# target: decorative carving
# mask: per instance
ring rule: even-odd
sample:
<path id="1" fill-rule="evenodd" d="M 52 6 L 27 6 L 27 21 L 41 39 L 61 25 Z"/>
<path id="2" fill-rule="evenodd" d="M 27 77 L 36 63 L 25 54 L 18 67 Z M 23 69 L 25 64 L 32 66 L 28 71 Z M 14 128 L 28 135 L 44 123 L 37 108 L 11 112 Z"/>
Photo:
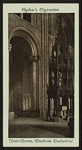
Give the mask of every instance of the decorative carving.
<path id="1" fill-rule="evenodd" d="M 30 56 L 29 58 L 29 62 L 36 61 L 37 59 L 37 57 L 35 56 Z"/>
<path id="2" fill-rule="evenodd" d="M 68 99 L 69 93 L 68 88 L 71 92 L 71 86 L 72 88 L 74 87 L 70 84 L 74 84 L 72 83 L 73 73 L 72 75 L 73 70 L 73 66 L 71 54 L 69 52 L 66 40 L 64 36 L 63 28 L 62 23 L 62 19 L 60 15 L 60 23 L 58 33 L 56 38 L 55 39 L 55 44 L 52 48 L 52 55 L 51 57 L 49 74 L 50 76 L 49 81 L 49 85 L 47 93 L 48 93 L 48 101 L 50 104 L 50 98 L 53 98 L 54 100 L 54 113 L 57 117 L 57 113 L 56 115 L 55 112 L 58 108 L 57 107 L 59 106 L 57 106 L 59 98 L 61 97 L 62 101 L 62 107 L 63 105 L 67 107 L 68 103 Z M 47 109 L 50 111 L 50 108 Z M 69 70 L 70 68 L 70 72 Z M 49 108 L 49 105 L 48 106 Z M 50 115 L 50 112 L 49 113 Z"/>
<path id="3" fill-rule="evenodd" d="M 9 52 L 10 52 L 12 48 L 12 44 L 9 44 Z"/>

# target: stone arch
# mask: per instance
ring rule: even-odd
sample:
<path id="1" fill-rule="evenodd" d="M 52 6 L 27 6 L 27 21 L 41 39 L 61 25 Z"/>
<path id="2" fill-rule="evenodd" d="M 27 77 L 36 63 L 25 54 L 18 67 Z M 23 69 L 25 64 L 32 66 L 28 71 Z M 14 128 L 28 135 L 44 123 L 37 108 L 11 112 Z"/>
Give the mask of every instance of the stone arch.
<path id="1" fill-rule="evenodd" d="M 34 57 L 40 56 L 40 51 L 41 53 L 40 49 L 41 47 L 39 42 L 34 34 L 25 28 L 21 27 L 15 27 L 17 28 L 13 28 L 11 31 L 10 33 L 9 31 L 9 43 L 10 45 L 10 41 L 12 37 L 16 36 L 20 36 L 27 40 L 27 43 L 28 41 L 31 46 L 32 50 L 32 56 L 36 56 Z"/>
<path id="2" fill-rule="evenodd" d="M 38 61 L 36 61 L 38 56 L 40 56 L 40 44 L 35 35 L 28 30 L 24 28 L 20 27 L 15 27 L 17 28 L 13 28 L 13 29 L 9 31 L 9 44 L 11 40 L 11 39 L 17 36 L 20 37 L 24 38 L 30 45 L 32 50 L 32 60 L 31 58 L 32 64 L 32 72 L 33 70 L 32 75 L 32 94 L 31 101 L 32 107 L 31 105 L 32 109 L 36 110 L 37 109 L 36 106 L 37 108 L 36 95 L 36 90 L 38 87 L 38 85 L 36 83 L 36 76 L 37 70 L 35 69 L 39 67 L 36 66 L 38 65 Z M 12 104 L 13 102 L 13 97 L 11 102 Z M 38 74 L 37 75 L 38 77 Z"/>

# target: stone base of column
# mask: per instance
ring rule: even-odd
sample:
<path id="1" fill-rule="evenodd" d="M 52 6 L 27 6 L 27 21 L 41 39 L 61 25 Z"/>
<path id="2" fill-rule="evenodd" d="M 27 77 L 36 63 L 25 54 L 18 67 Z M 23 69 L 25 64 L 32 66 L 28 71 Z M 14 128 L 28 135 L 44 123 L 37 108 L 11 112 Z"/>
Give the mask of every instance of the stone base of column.
<path id="1" fill-rule="evenodd" d="M 55 110 L 51 110 L 50 113 L 51 117 L 53 117 L 54 111 Z"/>
<path id="2" fill-rule="evenodd" d="M 48 115 L 46 114 L 48 114 L 46 110 L 43 111 L 43 116 L 44 120 L 48 120 Z"/>
<path id="3" fill-rule="evenodd" d="M 14 112 L 9 112 L 9 120 L 14 120 Z"/>
<path id="4" fill-rule="evenodd" d="M 43 110 L 43 117 L 46 117 L 46 112 L 47 111 Z"/>
<path id="5" fill-rule="evenodd" d="M 40 112 L 40 117 L 43 117 L 43 113 L 41 109 Z"/>
<path id="6" fill-rule="evenodd" d="M 48 115 L 47 118 L 48 121 L 52 120 L 51 119 L 51 115 Z"/>
<path id="7" fill-rule="evenodd" d="M 60 121 L 60 117 L 55 117 L 55 122 L 59 122 Z"/>

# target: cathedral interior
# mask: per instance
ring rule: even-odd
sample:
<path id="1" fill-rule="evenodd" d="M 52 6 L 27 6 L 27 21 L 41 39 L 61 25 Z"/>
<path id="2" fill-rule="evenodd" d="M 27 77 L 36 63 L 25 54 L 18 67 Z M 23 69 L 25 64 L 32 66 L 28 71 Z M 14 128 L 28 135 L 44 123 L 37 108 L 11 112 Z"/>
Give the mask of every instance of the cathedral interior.
<path id="1" fill-rule="evenodd" d="M 74 116 L 74 14 L 70 13 L 32 13 L 9 13 L 8 17 L 8 21 L 9 55 L 9 120 L 13 119 L 15 116 L 22 117 L 42 117 L 48 120 L 55 118 L 55 121 L 59 121 L 59 118 L 67 119 L 69 115 L 70 116 Z"/>

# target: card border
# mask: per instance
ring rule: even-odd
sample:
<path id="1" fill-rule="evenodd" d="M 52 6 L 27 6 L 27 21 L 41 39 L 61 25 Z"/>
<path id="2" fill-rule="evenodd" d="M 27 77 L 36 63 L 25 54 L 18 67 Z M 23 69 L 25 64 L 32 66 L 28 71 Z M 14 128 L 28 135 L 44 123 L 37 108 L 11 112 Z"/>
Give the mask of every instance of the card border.
<path id="1" fill-rule="evenodd" d="M 80 23 L 79 23 L 79 33 L 82 33 L 80 32 L 81 31 L 80 29 L 82 28 L 80 26 L 81 25 L 81 20 L 80 20 L 81 18 L 79 20 Z M 80 49 L 81 49 L 81 47 L 79 43 L 79 54 L 80 54 Z M 80 8 L 79 8 L 79 17 L 81 17 L 81 15 L 80 15 L 81 13 L 80 13 Z M 81 34 L 79 34 L 79 41 L 81 39 Z M 3 53 L 2 53 L 2 62 L 3 62 Z M 2 21 L 2 29 L 3 29 L 3 21 Z M 3 41 L 1 41 L 2 42 L 2 47 L 3 47 Z M 2 73 L 2 79 L 3 79 L 3 73 Z M 79 58 L 81 59 L 81 54 Z M 80 64 L 79 64 L 79 69 L 80 69 Z M 3 33 L 2 33 L 2 37 L 3 37 Z M 2 17 L 2 20 L 3 20 L 3 17 Z M 79 77 L 79 80 L 81 77 Z M 3 120 L 3 117 L 2 117 L 2 120 Z M 79 125 L 81 126 L 79 122 Z M 7 2 L 8 4 L 9 2 Z M 18 4 L 19 2 L 17 2 Z M 79 62 L 80 63 L 81 60 Z M 2 70 L 2 72 L 4 71 Z M 82 106 L 80 105 L 80 107 Z M 2 4 L 3 4 L 3 1 Z M 11 2 L 14 3 L 14 2 Z M 3 69 L 3 66 L 2 69 Z M 80 73 L 79 76 L 80 76 Z M 79 95 L 80 96 L 81 94 Z M 33 147 L 30 147 L 33 148 Z M 52 148 L 52 147 L 49 147 Z M 3 15 L 3 13 L 2 14 Z M 3 103 L 3 101 L 2 102 Z M 3 104 L 2 105 L 3 106 Z M 2 111 L 3 112 L 3 110 Z M 81 139 L 79 138 L 79 139 Z M 5 3 L 6 3 L 6 2 Z M 27 2 L 26 2 L 27 3 Z M 80 6 L 80 5 L 79 5 Z M 3 12 L 3 11 L 2 11 Z M 3 39 L 3 38 L 2 39 Z M 80 70 L 79 70 L 80 71 Z M 80 85 L 81 86 L 81 85 Z M 2 96 L 3 97 L 3 96 Z M 2 98 L 3 99 L 3 98 Z M 3 113 L 2 113 L 3 114 Z M 80 119 L 79 119 L 80 120 Z M 80 128 L 81 129 L 81 128 Z M 10 147 L 9 147 L 10 148 Z M 19 147 L 20 148 L 20 147 Z M 37 147 L 38 148 L 38 147 Z M 48 147 L 47 147 L 48 148 Z M 54 148 L 54 147 L 53 147 Z M 56 148 L 56 147 L 55 148 Z M 58 147 L 57 147 L 58 148 Z M 65 148 L 65 147 L 64 147 Z M 72 148 L 72 147 L 71 147 Z"/>

